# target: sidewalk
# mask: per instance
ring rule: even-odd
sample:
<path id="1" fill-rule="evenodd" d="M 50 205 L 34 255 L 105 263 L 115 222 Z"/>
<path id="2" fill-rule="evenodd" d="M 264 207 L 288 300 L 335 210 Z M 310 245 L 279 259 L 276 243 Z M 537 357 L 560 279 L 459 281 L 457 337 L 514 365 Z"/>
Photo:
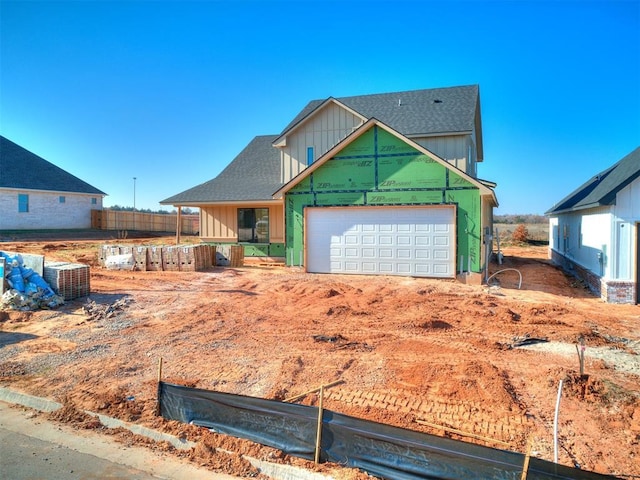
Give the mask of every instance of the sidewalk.
<path id="1" fill-rule="evenodd" d="M 12 406 L 0 400 L 0 428 L 16 434 L 16 438 L 21 435 L 52 443 L 80 453 L 90 455 L 114 464 L 125 466 L 147 473 L 155 478 L 178 480 L 232 480 L 239 477 L 216 473 L 208 470 L 197 468 L 187 461 L 162 455 L 145 447 L 126 446 L 104 435 L 88 430 L 79 431 L 64 425 L 50 423 L 36 414 L 31 410 L 17 406 Z M 5 470 L 5 464 L 9 465 L 11 459 L 0 453 L 0 470 Z M 73 470 L 80 472 L 84 467 L 78 464 Z M 39 478 L 51 478 L 47 475 Z"/>
<path id="2" fill-rule="evenodd" d="M 161 478 L 176 480 L 230 480 L 241 478 L 196 467 L 186 460 L 166 456 L 143 447 L 128 447 L 96 432 L 87 430 L 81 431 L 62 425 L 52 424 L 38 417 L 33 410 L 44 412 L 52 412 L 62 407 L 61 403 L 0 387 L 0 428 L 64 446 L 82 453 L 86 453 L 121 465 L 125 465 Z M 245 456 L 243 457 L 264 474 L 275 480 L 333 480 L 330 476 L 287 465 L 271 463 Z M 193 447 L 193 443 L 185 441 L 174 436 L 139 425 L 124 422 L 120 420 L 91 412 L 85 412 L 91 415 L 98 416 L 102 424 L 110 428 L 122 427 L 156 441 L 167 441 L 177 449 L 187 450 Z M 4 460 L 0 455 L 0 468 Z"/>

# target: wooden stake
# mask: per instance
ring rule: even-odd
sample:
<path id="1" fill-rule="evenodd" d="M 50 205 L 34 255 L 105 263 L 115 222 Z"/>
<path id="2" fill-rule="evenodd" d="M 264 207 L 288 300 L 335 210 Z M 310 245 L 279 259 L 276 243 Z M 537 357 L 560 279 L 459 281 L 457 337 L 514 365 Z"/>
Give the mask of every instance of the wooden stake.
<path id="1" fill-rule="evenodd" d="M 579 364 L 581 378 L 584 374 L 584 356 L 586 347 L 584 341 L 584 340 L 581 336 L 580 341 L 580 348 L 577 344 L 575 345 L 576 349 L 579 359 Z"/>
<path id="2" fill-rule="evenodd" d="M 527 478 L 529 465 L 532 446 L 532 439 L 530 438 L 528 442 L 527 450 L 523 466 L 522 477 L 521 475 L 521 480 L 526 480 Z"/>
<path id="3" fill-rule="evenodd" d="M 324 387 L 321 385 L 319 393 L 318 421 L 317 428 L 316 444 L 315 451 L 315 463 L 318 464 L 320 460 L 321 446 L 322 435 L 323 417 L 323 401 Z"/>
<path id="4" fill-rule="evenodd" d="M 292 402 L 300 399 L 312 393 L 314 393 L 319 392 L 321 388 L 328 388 L 334 386 L 338 384 L 343 383 L 343 380 L 339 380 L 326 384 L 298 395 L 289 398 L 284 400 L 284 402 Z"/>
<path id="5" fill-rule="evenodd" d="M 162 369 L 163 361 L 162 357 L 160 357 L 158 362 L 157 385 L 157 393 L 156 412 L 156 416 L 160 416 L 161 406 L 161 391 Z"/>
<path id="6" fill-rule="evenodd" d="M 509 446 L 511 444 L 499 440 L 470 433 L 455 429 L 440 425 L 427 422 L 426 421 L 417 419 L 416 422 L 422 425 L 425 425 L 434 428 L 440 429 L 446 432 L 453 433 L 459 435 L 477 439 L 482 440 L 488 442 Z"/>

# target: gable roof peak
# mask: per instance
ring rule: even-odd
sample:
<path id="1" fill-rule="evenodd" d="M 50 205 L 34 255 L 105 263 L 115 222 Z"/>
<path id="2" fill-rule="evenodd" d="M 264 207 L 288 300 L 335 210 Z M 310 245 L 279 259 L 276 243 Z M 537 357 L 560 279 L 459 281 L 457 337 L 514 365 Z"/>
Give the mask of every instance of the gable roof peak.
<path id="1" fill-rule="evenodd" d="M 479 108 L 479 85 L 475 85 L 399 91 L 393 92 L 340 97 L 330 97 L 310 101 L 284 129 L 279 137 L 283 137 L 329 102 L 335 101 L 366 119 L 377 118 L 404 135 L 429 135 L 473 132 L 476 128 L 476 114 Z"/>
<path id="2" fill-rule="evenodd" d="M 0 182 L 0 188 L 4 188 L 79 193 L 99 195 L 107 195 L 105 193 L 43 158 L 33 153 L 10 140 L 0 135 Z"/>
<path id="3" fill-rule="evenodd" d="M 640 147 L 637 148 L 611 166 L 593 176 L 586 182 L 557 203 L 544 214 L 549 215 L 555 215 L 561 213 L 615 204 L 617 193 L 637 178 L 640 178 Z"/>

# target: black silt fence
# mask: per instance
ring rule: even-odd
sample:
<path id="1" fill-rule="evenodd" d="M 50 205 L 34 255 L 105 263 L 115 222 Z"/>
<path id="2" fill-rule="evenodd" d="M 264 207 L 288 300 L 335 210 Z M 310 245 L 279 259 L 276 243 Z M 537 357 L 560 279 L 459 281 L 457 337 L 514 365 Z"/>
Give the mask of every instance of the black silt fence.
<path id="1" fill-rule="evenodd" d="M 521 480 L 525 456 L 519 453 L 482 446 L 360 419 L 325 410 L 322 419 L 321 460 L 360 469 L 378 477 L 395 480 L 434 479 L 467 480 L 475 478 L 509 480 Z M 292 456 L 314 460 L 318 419 L 318 408 L 308 406 L 192 388 L 160 382 L 158 390 L 161 415 L 165 418 L 209 428 L 215 431 L 278 449 Z M 530 457 L 527 480 L 587 480 L 610 479 L 614 477 L 569 467 Z"/>

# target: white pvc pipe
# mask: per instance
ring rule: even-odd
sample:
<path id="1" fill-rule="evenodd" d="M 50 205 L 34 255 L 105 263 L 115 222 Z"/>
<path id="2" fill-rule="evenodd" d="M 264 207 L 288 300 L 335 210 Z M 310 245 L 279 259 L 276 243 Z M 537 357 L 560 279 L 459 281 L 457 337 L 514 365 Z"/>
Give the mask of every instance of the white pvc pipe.
<path id="1" fill-rule="evenodd" d="M 555 410 L 554 421 L 554 462 L 558 464 L 558 420 L 561 397 L 562 388 L 563 384 L 563 380 L 560 380 L 558 390 Z"/>
<path id="2" fill-rule="evenodd" d="M 491 275 L 487 280 L 487 285 L 489 281 L 489 280 L 498 274 L 503 272 L 506 271 L 515 271 L 517 272 L 519 276 L 519 280 L 518 289 L 522 288 L 521 287 L 522 281 L 522 275 L 520 271 L 516 269 L 512 268 L 507 268 L 498 271 Z"/>

